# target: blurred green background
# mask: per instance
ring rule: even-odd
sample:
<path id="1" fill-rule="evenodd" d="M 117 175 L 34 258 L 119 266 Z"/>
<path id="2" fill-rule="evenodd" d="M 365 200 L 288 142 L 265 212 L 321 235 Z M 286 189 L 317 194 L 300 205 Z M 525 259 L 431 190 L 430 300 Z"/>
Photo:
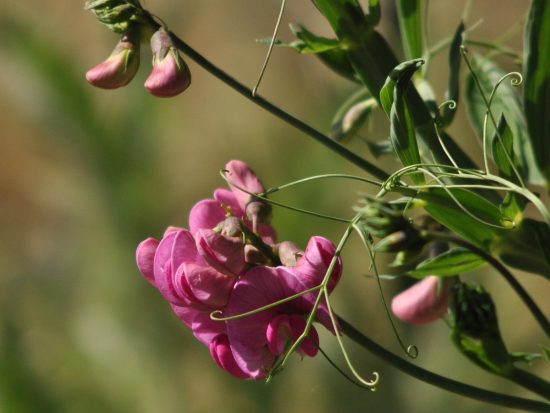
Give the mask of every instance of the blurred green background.
<path id="1" fill-rule="evenodd" d="M 368 378 L 373 370 L 382 374 L 378 391 L 373 393 L 351 386 L 320 357 L 301 360 L 295 356 L 288 369 L 270 384 L 237 381 L 214 365 L 207 351 L 176 318 L 158 293 L 141 278 L 133 262 L 136 244 L 148 236 L 160 236 L 167 225 L 186 226 L 188 209 L 223 183 L 217 172 L 233 157 L 248 162 L 268 186 L 319 173 L 360 171 L 242 98 L 189 61 L 194 78 L 190 90 L 167 101 L 151 97 L 141 86 L 149 71 L 150 56 L 144 47 L 140 73 L 128 87 L 114 91 L 94 90 L 84 79 L 85 71 L 108 56 L 117 39 L 77 2 L 7 0 L 0 11 L 0 412 L 140 412 L 318 412 L 496 412 L 504 409 L 458 397 L 417 381 L 380 362 L 365 351 L 349 343 L 355 365 Z M 213 61 L 252 87 L 267 49 L 253 39 L 270 36 L 279 5 L 277 1 L 149 0 L 145 6 L 166 20 L 171 29 Z M 288 50 L 276 50 L 259 93 L 326 132 L 334 111 L 354 87 L 329 71 L 312 57 L 298 56 Z M 373 338 L 399 354 L 399 347 L 391 332 L 373 280 L 363 277 L 369 272 L 367 256 L 356 238 L 344 252 L 345 276 L 332 298 L 337 311 Z M 413 329 L 398 323 L 406 343 L 415 343 L 421 351 L 417 363 L 440 373 L 490 389 L 522 396 L 530 394 L 484 372 L 464 360 L 450 345 L 445 324 L 441 322 Z M 510 350 L 539 351 L 544 338 L 517 298 L 495 273 L 476 274 L 493 293 Z M 278 200 L 328 213 L 349 217 L 358 192 L 372 189 L 353 182 L 317 182 L 276 195 Z M 475 35 L 493 39 L 524 18 L 529 1 L 476 1 L 468 24 L 484 18 Z M 344 227 L 276 208 L 275 223 L 281 239 L 291 239 L 304 246 L 311 235 L 320 234 L 337 241 Z M 462 13 L 462 2 L 440 0 L 431 2 L 430 31 L 432 43 L 453 33 Z M 312 5 L 306 0 L 289 2 L 284 22 L 299 22 L 320 33 L 331 33 Z M 477 160 L 481 154 L 462 111 L 450 130 Z M 442 97 L 447 79 L 446 56 L 436 58 L 431 69 L 438 98 Z M 534 275 L 522 275 L 521 280 L 540 303 L 547 297 L 547 285 Z M 383 31 L 394 44 L 398 36 L 391 1 L 385 1 Z M 387 137 L 387 125 L 381 116 L 374 128 L 361 132 L 372 141 Z M 343 366 L 334 338 L 322 333 L 322 346 Z M 521 24 L 507 44 L 521 48 Z M 549 377 L 548 363 L 538 362 L 532 369 Z M 394 282 L 385 284 L 388 298 L 402 286 Z M 292 40 L 285 23 L 279 37 Z M 366 146 L 360 142 L 351 145 L 366 155 Z M 500 60 L 508 70 L 516 69 L 510 60 Z M 388 161 L 383 166 L 390 171 L 395 165 Z"/>

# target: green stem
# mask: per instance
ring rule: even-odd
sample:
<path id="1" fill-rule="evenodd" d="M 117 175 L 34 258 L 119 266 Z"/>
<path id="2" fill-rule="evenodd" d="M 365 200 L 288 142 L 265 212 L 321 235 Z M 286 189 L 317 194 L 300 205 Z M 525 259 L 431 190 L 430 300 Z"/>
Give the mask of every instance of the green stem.
<path id="1" fill-rule="evenodd" d="M 547 399 L 550 399 L 550 383 L 538 377 L 527 371 L 516 368 L 514 368 L 507 378 L 539 395 Z"/>
<path id="2" fill-rule="evenodd" d="M 456 381 L 429 371 L 415 365 L 408 361 L 397 356 L 369 338 L 360 332 L 339 316 L 338 321 L 340 325 L 342 332 L 352 340 L 396 368 L 417 379 L 433 385 L 440 388 L 466 397 L 506 407 L 538 412 L 550 412 L 550 403 L 511 396 L 483 389 L 467 384 Z"/>
<path id="3" fill-rule="evenodd" d="M 380 179 L 385 180 L 389 175 L 384 171 L 306 123 L 276 106 L 272 103 L 261 97 L 253 94 L 252 90 L 241 83 L 215 65 L 181 39 L 173 32 L 169 31 L 169 35 L 177 48 L 208 72 L 220 80 L 228 86 L 270 113 L 309 136 L 365 171 Z M 160 26 L 153 16 L 149 15 L 150 25 L 157 30 Z"/>
<path id="4" fill-rule="evenodd" d="M 421 235 L 428 239 L 439 240 L 449 242 L 464 247 L 468 249 L 485 260 L 499 272 L 502 274 L 505 279 L 511 286 L 530 311 L 547 336 L 550 337 L 550 321 L 546 318 L 544 314 L 526 291 L 506 267 L 495 258 L 483 250 L 467 241 L 453 235 L 431 231 L 421 231 Z"/>

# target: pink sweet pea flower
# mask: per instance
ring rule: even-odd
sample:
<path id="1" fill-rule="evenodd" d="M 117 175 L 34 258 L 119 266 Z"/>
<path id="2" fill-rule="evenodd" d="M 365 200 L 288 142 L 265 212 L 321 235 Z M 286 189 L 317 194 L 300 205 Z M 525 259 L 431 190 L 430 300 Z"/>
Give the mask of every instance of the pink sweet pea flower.
<path id="1" fill-rule="evenodd" d="M 426 324 L 435 321 L 447 313 L 449 294 L 449 289 L 452 282 L 448 279 L 442 279 L 436 276 L 428 276 L 394 297 L 391 306 L 392 310 L 396 317 L 403 321 L 413 324 Z"/>
<path id="2" fill-rule="evenodd" d="M 133 79 L 139 68 L 139 38 L 135 36 L 124 35 L 111 54 L 106 60 L 90 69 L 86 74 L 87 81 L 94 86 L 105 89 L 113 89 L 125 86 Z"/>
<path id="3" fill-rule="evenodd" d="M 168 33 L 164 29 L 160 29 L 151 36 L 151 47 L 153 54 L 153 69 L 143 86 L 152 94 L 158 97 L 172 97 L 184 91 L 191 84 L 191 75 L 188 67 L 182 58 L 173 43 Z"/>
<path id="4" fill-rule="evenodd" d="M 282 354 L 287 344 L 291 343 L 304 331 L 306 318 L 312 309 L 317 293 L 310 293 L 293 300 L 250 316 L 226 322 L 230 345 L 238 367 L 252 379 L 261 379 L 267 376 L 272 368 L 276 357 Z M 291 268 L 283 267 L 255 267 L 248 271 L 235 285 L 223 315 L 231 316 L 247 312 L 264 306 L 296 294 L 315 286 L 321 282 L 328 268 L 328 263 L 325 264 L 323 253 L 315 248 L 309 248 L 302 260 L 307 256 L 302 265 Z M 315 356 L 318 346 L 318 334 L 313 326 L 308 337 L 302 343 L 297 352 L 303 355 Z M 322 301 L 316 313 L 316 320 L 334 333 L 326 305 Z M 341 273 L 341 262 L 339 259 L 334 269 L 336 283 Z M 309 244 L 321 244 L 330 249 L 320 237 L 314 237 Z M 318 264 L 316 268 L 312 263 Z"/>

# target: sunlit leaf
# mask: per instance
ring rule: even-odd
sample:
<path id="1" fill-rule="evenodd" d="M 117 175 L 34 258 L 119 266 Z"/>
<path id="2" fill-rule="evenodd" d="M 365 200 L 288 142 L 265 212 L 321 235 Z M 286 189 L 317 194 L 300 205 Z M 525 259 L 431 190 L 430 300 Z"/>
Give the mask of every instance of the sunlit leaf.
<path id="1" fill-rule="evenodd" d="M 402 42 L 405 53 L 406 59 L 413 59 L 422 57 L 423 53 L 422 22 L 421 0 L 397 0 L 396 5 L 399 20 L 399 24 Z"/>
<path id="2" fill-rule="evenodd" d="M 417 267 L 413 270 L 409 271 L 409 274 L 414 277 L 421 278 L 431 275 L 446 276 L 453 276 L 480 268 L 485 264 L 485 261 L 477 255 L 466 249 L 459 247 L 455 247 L 435 257 L 426 260 L 417 265 Z"/>
<path id="3" fill-rule="evenodd" d="M 550 2 L 546 0 L 532 0 L 528 19 L 526 25 L 524 45 L 524 66 L 523 70 L 525 83 L 524 90 L 524 103 L 528 129 L 536 160 L 547 182 L 550 182 L 550 85 Z"/>
<path id="4" fill-rule="evenodd" d="M 444 106 L 440 120 L 442 128 L 443 127 L 450 124 L 454 118 L 459 100 L 459 75 L 461 59 L 461 54 L 460 47 L 463 41 L 464 25 L 462 21 L 456 31 L 453 38 L 449 52 L 449 72 L 450 70 L 448 88 L 445 96 L 445 100 L 450 100 L 455 103 L 454 107 L 448 104 Z"/>

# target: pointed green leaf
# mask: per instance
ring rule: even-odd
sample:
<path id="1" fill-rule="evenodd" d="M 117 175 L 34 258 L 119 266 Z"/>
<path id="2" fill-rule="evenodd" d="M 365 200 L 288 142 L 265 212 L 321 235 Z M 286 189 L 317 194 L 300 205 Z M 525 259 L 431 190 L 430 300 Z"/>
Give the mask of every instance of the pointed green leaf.
<path id="1" fill-rule="evenodd" d="M 342 142 L 347 142 L 355 136 L 360 128 L 366 123 L 372 110 L 378 106 L 377 101 L 372 96 L 368 90 L 361 88 L 349 97 L 340 108 L 333 119 L 331 129 L 331 137 L 336 140 Z"/>
<path id="2" fill-rule="evenodd" d="M 505 80 L 499 87 L 494 97 L 491 107 L 491 110 L 496 119 L 499 114 L 503 113 L 514 137 L 514 149 L 524 172 L 524 178 L 535 184 L 540 184 L 544 182 L 537 167 L 532 147 L 527 134 L 527 126 L 523 109 L 515 89 L 511 84 L 509 80 Z M 470 73 L 466 78 L 465 96 L 467 103 L 467 109 L 469 120 L 481 140 L 483 128 L 483 120 L 487 109 L 473 77 Z M 485 95 L 489 97 L 494 87 L 505 73 L 488 58 L 477 55 L 471 55 L 471 61 L 472 67 L 478 78 Z M 488 136 L 492 136 L 494 132 L 494 126 L 489 118 L 487 125 Z"/>
<path id="3" fill-rule="evenodd" d="M 448 276 L 453 276 L 478 269 L 485 264 L 485 261 L 477 255 L 466 249 L 459 247 L 455 247 L 435 257 L 423 261 L 413 270 L 408 272 L 410 275 L 417 278 L 422 278 L 429 275 Z"/>
<path id="4" fill-rule="evenodd" d="M 461 54 L 460 47 L 463 41 L 464 25 L 462 21 L 456 31 L 453 38 L 449 52 L 449 68 L 450 72 L 448 89 L 445 95 L 445 100 L 451 100 L 455 102 L 455 107 L 453 108 L 446 104 L 444 108 L 440 119 L 441 125 L 443 128 L 451 123 L 455 115 L 459 99 L 459 75 L 461 59 Z"/>
<path id="5" fill-rule="evenodd" d="M 524 89 L 524 104 L 530 138 L 535 154 L 536 160 L 547 182 L 550 182 L 550 115 L 550 58 L 550 2 L 546 0 L 532 0 L 525 31 L 524 50 L 524 66 L 523 71 L 525 84 Z"/>
<path id="6" fill-rule="evenodd" d="M 396 5 L 399 20 L 399 24 L 402 42 L 406 58 L 409 59 L 420 58 L 423 54 L 422 19 L 421 0 L 397 0 Z"/>
<path id="7" fill-rule="evenodd" d="M 369 26 L 375 27 L 379 23 L 381 16 L 381 8 L 379 0 L 368 0 L 367 7 L 368 5 L 368 12 L 366 16 L 366 20 Z"/>
<path id="8" fill-rule="evenodd" d="M 382 107 L 387 115 L 390 116 L 391 108 L 394 101 L 394 92 L 397 82 L 402 81 L 404 85 L 408 84 L 414 72 L 420 68 L 424 64 L 424 60 L 420 59 L 415 59 L 413 60 L 405 61 L 396 66 L 390 73 L 386 79 L 385 83 L 380 92 L 380 100 Z"/>
<path id="9" fill-rule="evenodd" d="M 505 231 L 509 230 L 496 228 L 490 225 L 502 225 L 502 221 L 506 218 L 499 209 L 499 208 L 483 197 L 473 192 L 463 189 L 448 189 L 455 199 L 450 196 L 448 192 L 441 188 L 433 188 L 419 193 L 416 198 L 424 201 L 423 207 L 432 217 L 452 231 L 478 246 L 488 249 L 494 238 Z"/>

